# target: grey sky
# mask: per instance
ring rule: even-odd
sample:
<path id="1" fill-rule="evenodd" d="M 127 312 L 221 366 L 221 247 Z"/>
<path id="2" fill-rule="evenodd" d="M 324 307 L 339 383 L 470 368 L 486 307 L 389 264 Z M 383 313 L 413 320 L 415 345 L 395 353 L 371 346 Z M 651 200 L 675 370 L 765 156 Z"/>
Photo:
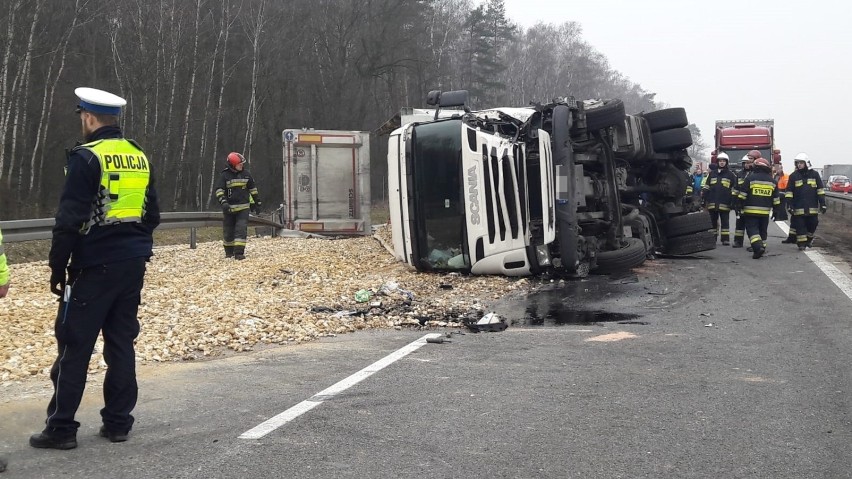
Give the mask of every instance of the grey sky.
<path id="1" fill-rule="evenodd" d="M 792 159 L 799 152 L 807 152 L 814 165 L 852 163 L 848 150 L 852 104 L 852 18 L 852 1 L 815 0 L 807 1 L 779 0 L 775 1 L 719 0 L 697 2 L 677 0 L 505 0 L 507 15 L 522 26 L 529 27 L 540 21 L 559 24 L 565 21 L 576 21 L 583 26 L 583 38 L 608 58 L 612 67 L 657 96 L 657 101 L 686 108 L 690 121 L 696 123 L 708 145 L 713 143 L 714 120 L 718 119 L 771 118 L 775 120 L 776 143 L 781 150 L 786 172 L 792 171 Z M 751 53 L 735 53 L 734 48 L 751 48 Z"/>

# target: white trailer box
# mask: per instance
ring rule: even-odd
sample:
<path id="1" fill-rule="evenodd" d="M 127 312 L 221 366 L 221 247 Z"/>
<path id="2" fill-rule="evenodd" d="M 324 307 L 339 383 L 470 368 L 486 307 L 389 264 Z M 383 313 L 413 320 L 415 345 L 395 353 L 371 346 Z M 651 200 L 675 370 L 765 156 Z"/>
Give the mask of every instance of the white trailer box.
<path id="1" fill-rule="evenodd" d="M 371 234 L 370 209 L 370 187 L 369 132 L 302 129 L 287 129 L 282 132 L 283 158 L 284 223 L 291 229 L 322 234 Z"/>

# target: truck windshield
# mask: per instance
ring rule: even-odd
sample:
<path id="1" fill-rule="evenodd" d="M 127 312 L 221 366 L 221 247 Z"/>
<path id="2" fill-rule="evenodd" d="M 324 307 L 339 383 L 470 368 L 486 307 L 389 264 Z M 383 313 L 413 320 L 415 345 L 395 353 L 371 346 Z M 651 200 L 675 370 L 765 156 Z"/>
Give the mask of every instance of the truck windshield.
<path id="1" fill-rule="evenodd" d="M 415 225 L 417 241 L 413 244 L 414 254 L 420 264 L 420 268 L 445 271 L 470 271 L 470 262 L 465 240 L 466 232 L 464 194 L 462 177 L 461 120 L 448 120 L 414 126 L 412 165 L 413 169 L 415 206 L 419 223 Z"/>

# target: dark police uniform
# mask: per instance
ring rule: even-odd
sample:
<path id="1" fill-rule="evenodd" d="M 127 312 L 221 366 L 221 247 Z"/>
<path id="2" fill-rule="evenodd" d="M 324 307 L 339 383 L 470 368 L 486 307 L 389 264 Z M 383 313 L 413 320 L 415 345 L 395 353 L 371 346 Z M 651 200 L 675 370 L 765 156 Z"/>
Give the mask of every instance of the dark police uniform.
<path id="1" fill-rule="evenodd" d="M 819 211 L 824 211 L 826 206 L 824 185 L 819 174 L 811 169 L 800 170 L 798 169 L 789 176 L 787 188 L 785 195 L 789 207 L 792 211 L 791 226 L 791 231 L 795 230 L 797 243 L 800 249 L 811 246 L 819 222 L 818 217 Z"/>
<path id="2" fill-rule="evenodd" d="M 746 232 L 753 249 L 753 258 L 758 258 L 762 255 L 766 247 L 766 242 L 768 234 L 768 223 L 774 206 L 780 205 L 777 187 L 770 173 L 760 170 L 753 170 L 738 189 L 738 198 L 741 203 L 741 214 Z"/>
<path id="3" fill-rule="evenodd" d="M 247 236 L 247 226 L 251 203 L 261 204 L 254 180 L 247 169 L 239 171 L 229 167 L 222 171 L 215 187 L 215 195 L 220 204 L 227 207 L 223 212 L 223 244 L 226 257 L 244 258 Z"/>
<path id="4" fill-rule="evenodd" d="M 137 314 L 147 261 L 152 255 L 152 234 L 160 221 L 160 212 L 149 163 L 142 149 L 132 141 L 124 139 L 118 126 L 104 126 L 92 133 L 85 144 L 76 147 L 68 154 L 65 186 L 61 195 L 48 262 L 53 273 L 51 283 L 68 268 L 68 281 L 61 298 L 55 329 L 59 353 L 50 373 L 55 392 L 48 405 L 44 435 L 59 439 L 73 437 L 80 425 L 74 418 L 84 391 L 88 366 L 98 335 L 102 330 L 104 339 L 104 358 L 108 366 L 103 387 L 105 405 L 101 412 L 104 429 L 111 434 L 127 434 L 135 421 L 131 413 L 137 401 L 134 342 L 139 332 Z M 31 442 L 35 447 L 55 447 L 35 444 Z"/>
<path id="5" fill-rule="evenodd" d="M 711 217 L 714 232 L 718 230 L 720 221 L 721 221 L 721 230 L 720 237 L 723 245 L 729 244 L 730 235 L 729 226 L 733 191 L 738 179 L 736 175 L 726 167 L 711 172 L 707 179 L 702 186 L 704 194 L 704 201 Z"/>

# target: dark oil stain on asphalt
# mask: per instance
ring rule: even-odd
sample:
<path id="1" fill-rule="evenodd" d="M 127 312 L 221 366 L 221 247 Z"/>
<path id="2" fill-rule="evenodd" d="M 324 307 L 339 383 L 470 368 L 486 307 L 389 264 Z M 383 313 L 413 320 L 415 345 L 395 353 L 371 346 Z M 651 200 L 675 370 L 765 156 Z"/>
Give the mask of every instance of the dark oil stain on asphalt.
<path id="1" fill-rule="evenodd" d="M 542 314 L 538 311 L 538 308 L 527 307 L 525 319 L 519 323 L 534 326 L 590 325 L 607 322 L 618 322 L 618 324 L 637 324 L 646 325 L 650 323 L 639 321 L 632 321 L 641 316 L 637 314 L 612 312 L 597 310 L 574 310 L 563 307 L 554 307 L 557 305 L 551 304 L 546 313 Z"/>

